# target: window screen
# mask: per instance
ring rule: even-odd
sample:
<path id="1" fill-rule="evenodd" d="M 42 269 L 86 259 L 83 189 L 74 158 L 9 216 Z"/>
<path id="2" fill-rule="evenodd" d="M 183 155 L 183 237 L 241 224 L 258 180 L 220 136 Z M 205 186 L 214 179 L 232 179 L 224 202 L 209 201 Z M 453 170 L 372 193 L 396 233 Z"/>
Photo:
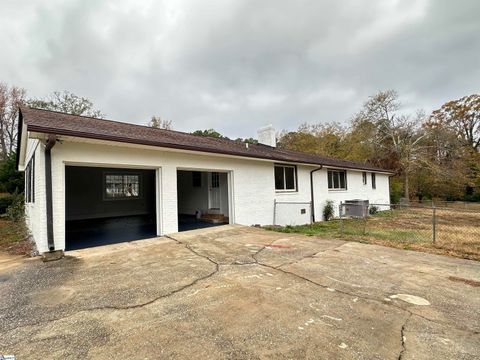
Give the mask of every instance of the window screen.
<path id="1" fill-rule="evenodd" d="M 28 203 L 33 203 L 35 200 L 35 157 L 32 157 L 27 166 L 25 170 L 25 202 Z"/>
<path id="2" fill-rule="evenodd" d="M 328 177 L 328 188 L 331 189 L 347 189 L 347 184 L 346 171 L 337 171 L 329 170 L 327 175 Z"/>
<path id="3" fill-rule="evenodd" d="M 282 190 L 289 191 L 296 191 L 296 168 L 293 166 L 289 166 L 275 165 L 274 169 L 275 181 L 275 189 L 282 191 Z"/>
<path id="4" fill-rule="evenodd" d="M 136 174 L 105 174 L 105 197 L 108 199 L 114 199 L 137 198 L 140 196 L 140 175 Z"/>

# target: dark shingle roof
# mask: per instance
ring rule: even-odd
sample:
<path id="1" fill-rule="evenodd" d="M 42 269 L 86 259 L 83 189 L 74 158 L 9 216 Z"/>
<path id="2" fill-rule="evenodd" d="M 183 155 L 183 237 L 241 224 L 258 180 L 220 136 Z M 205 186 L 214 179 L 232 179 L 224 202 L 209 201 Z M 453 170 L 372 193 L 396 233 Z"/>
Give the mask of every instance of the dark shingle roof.
<path id="1" fill-rule="evenodd" d="M 28 131 L 69 136 L 88 138 L 179 149 L 263 159 L 267 159 L 282 162 L 288 162 L 310 164 L 385 172 L 391 171 L 356 162 L 330 158 L 276 148 L 260 144 L 256 145 L 250 144 L 246 147 L 245 143 L 238 141 L 198 136 L 176 131 L 160 129 L 114 121 L 74 115 L 58 112 L 26 107 L 22 107 L 20 111 Z"/>

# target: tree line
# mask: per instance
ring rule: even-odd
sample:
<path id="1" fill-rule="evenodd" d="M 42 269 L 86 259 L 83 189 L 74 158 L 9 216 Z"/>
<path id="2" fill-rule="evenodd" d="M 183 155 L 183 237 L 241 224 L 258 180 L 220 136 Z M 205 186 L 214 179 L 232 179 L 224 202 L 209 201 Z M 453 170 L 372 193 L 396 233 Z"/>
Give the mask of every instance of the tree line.
<path id="1" fill-rule="evenodd" d="M 285 149 L 296 150 L 329 157 L 336 157 L 365 163 L 393 170 L 396 175 L 392 178 L 391 187 L 392 200 L 396 202 L 402 197 L 406 198 L 455 200 L 480 201 L 480 95 L 474 94 L 450 101 L 428 115 L 423 111 L 407 114 L 401 112 L 402 108 L 398 94 L 392 90 L 387 90 L 370 97 L 345 126 L 335 122 L 316 124 L 303 124 L 295 131 L 282 131 L 278 137 L 278 146 Z"/>
<path id="2" fill-rule="evenodd" d="M 404 114 L 397 92 L 391 90 L 379 92 L 368 99 L 357 113 L 345 124 L 326 122 L 315 124 L 302 123 L 296 131 L 282 131 L 277 134 L 277 143 L 280 148 L 310 153 L 322 156 L 346 159 L 393 170 L 395 174 L 391 182 L 392 201 L 398 202 L 401 197 L 407 198 L 455 200 L 480 201 L 480 95 L 475 94 L 449 101 L 430 114 L 420 111 L 410 114 Z M 18 107 L 22 105 L 79 115 L 101 118 L 105 116 L 90 100 L 67 91 L 55 92 L 47 98 L 27 98 L 25 89 L 0 83 L 0 192 L 23 191 L 21 174 L 14 173 L 15 154 L 18 132 Z M 172 122 L 153 115 L 147 125 L 155 128 L 172 129 Z M 229 139 L 213 129 L 192 131 L 194 135 Z M 258 143 L 255 138 L 237 139 L 238 142 Z"/>

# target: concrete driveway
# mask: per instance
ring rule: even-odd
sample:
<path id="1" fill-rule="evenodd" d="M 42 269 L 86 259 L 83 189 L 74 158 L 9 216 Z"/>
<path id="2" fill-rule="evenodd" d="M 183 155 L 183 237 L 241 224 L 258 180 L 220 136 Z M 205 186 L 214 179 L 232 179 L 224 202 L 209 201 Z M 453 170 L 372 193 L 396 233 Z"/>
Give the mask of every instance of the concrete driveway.
<path id="1" fill-rule="evenodd" d="M 356 243 L 277 233 L 239 226 L 225 226 L 177 234 L 169 238 L 161 238 L 75 251 L 60 261 L 43 263 L 37 259 L 25 260 L 0 272 L 0 354 L 16 354 L 18 359 L 120 358 L 131 359 L 271 359 L 476 359 L 480 358 L 480 264 L 472 261 Z"/>

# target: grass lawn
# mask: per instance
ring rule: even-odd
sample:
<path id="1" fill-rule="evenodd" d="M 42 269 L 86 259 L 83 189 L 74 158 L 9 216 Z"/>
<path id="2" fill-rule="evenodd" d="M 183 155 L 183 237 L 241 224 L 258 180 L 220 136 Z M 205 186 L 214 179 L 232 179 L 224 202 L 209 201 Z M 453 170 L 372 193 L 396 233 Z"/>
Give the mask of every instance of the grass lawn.
<path id="1" fill-rule="evenodd" d="M 291 226 L 266 226 L 265 229 L 287 233 L 299 233 L 311 236 L 330 237 L 340 238 L 346 240 L 380 245 L 404 249 L 422 251 L 453 256 L 480 261 L 480 212 L 462 212 L 450 209 L 446 210 L 442 209 L 436 210 L 436 238 L 433 244 L 432 222 L 432 209 L 407 208 L 380 212 L 365 219 L 338 219 L 305 225 Z"/>
<path id="2" fill-rule="evenodd" d="M 10 253 L 17 254 L 28 254 L 31 249 L 31 245 L 27 238 L 28 233 L 24 221 L 15 222 L 5 219 L 0 219 L 0 251 L 6 251 Z"/>

